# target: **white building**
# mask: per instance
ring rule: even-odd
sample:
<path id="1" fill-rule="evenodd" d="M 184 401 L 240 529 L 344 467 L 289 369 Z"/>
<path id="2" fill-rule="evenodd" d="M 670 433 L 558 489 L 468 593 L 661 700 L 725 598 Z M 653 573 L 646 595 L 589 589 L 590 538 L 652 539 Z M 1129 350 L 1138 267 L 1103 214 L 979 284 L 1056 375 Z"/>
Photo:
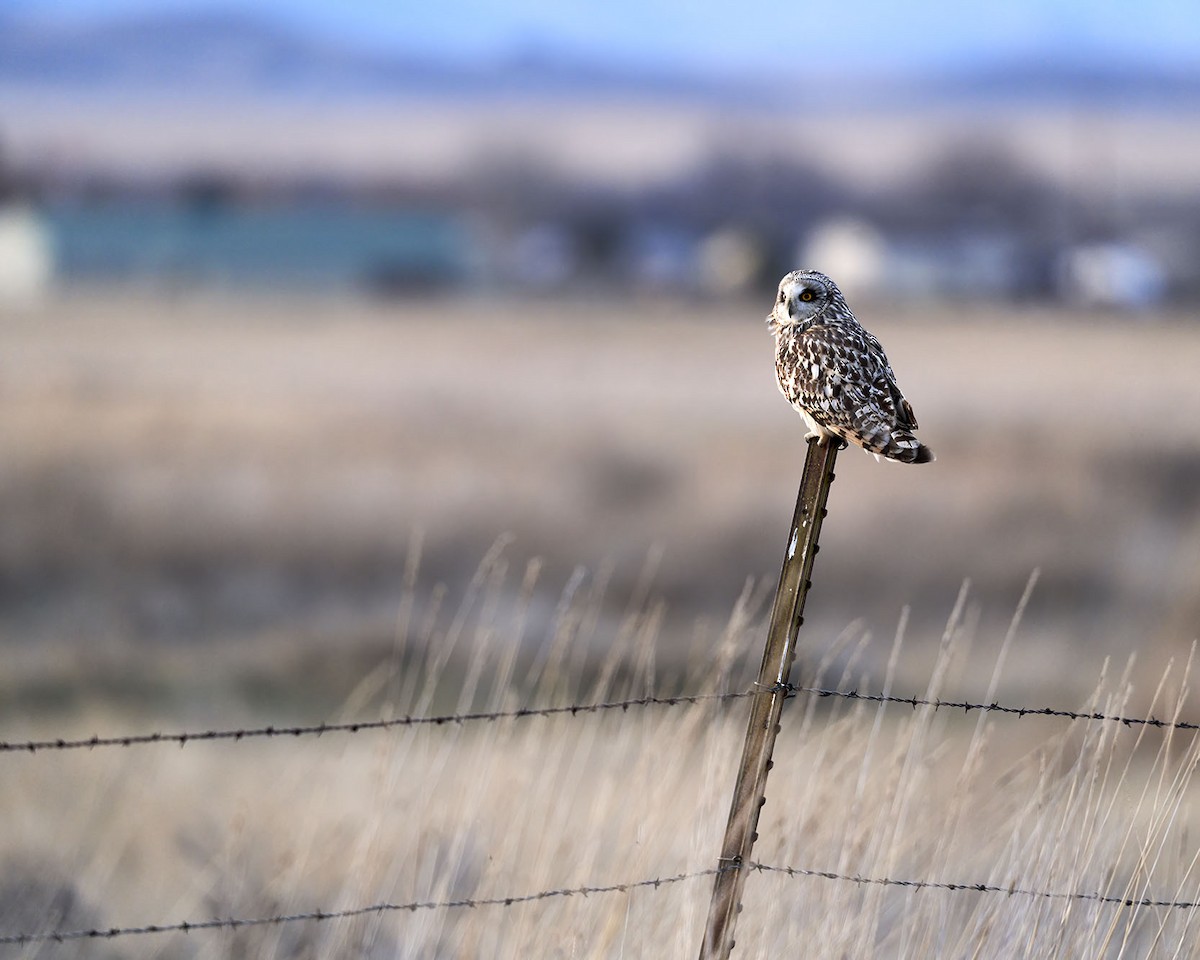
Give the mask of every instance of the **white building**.
<path id="1" fill-rule="evenodd" d="M 54 275 L 54 258 L 50 232 L 44 221 L 32 207 L 22 204 L 0 205 L 0 304 L 25 303 L 38 300 L 48 294 Z"/>

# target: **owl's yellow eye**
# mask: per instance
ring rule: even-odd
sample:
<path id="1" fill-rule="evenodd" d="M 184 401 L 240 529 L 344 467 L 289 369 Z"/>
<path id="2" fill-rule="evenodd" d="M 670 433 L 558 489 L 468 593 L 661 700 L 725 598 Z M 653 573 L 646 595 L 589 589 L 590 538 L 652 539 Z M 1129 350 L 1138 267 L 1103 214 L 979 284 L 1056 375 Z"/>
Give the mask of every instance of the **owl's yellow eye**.
<path id="1" fill-rule="evenodd" d="M 806 302 L 814 300 L 814 293 L 810 290 L 806 289 L 799 294 L 799 299 Z"/>

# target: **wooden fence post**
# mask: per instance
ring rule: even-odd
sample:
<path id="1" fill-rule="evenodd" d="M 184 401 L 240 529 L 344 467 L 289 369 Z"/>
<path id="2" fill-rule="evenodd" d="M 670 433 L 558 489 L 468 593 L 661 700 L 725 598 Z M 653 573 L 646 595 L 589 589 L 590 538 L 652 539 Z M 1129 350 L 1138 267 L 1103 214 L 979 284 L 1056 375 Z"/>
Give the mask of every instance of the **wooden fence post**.
<path id="1" fill-rule="evenodd" d="M 784 705 L 813 564 L 837 454 L 842 444 L 834 438 L 823 444 L 810 438 L 802 479 L 768 631 L 765 649 L 749 720 L 713 890 L 700 960 L 727 960 L 734 945 L 734 930 L 754 841 L 761 807 L 765 802 L 765 784 Z"/>

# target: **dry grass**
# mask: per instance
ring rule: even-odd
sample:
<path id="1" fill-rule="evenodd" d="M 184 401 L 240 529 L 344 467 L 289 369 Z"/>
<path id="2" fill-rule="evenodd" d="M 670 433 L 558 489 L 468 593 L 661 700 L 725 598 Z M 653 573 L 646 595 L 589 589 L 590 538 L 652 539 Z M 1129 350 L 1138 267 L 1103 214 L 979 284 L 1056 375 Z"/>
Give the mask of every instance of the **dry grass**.
<path id="1" fill-rule="evenodd" d="M 746 701 L 403 729 L 382 734 L 5 756 L 0 853 L 10 885 L 0 903 L 0 931 L 93 927 L 352 908 L 373 903 L 498 897 L 580 886 L 632 882 L 706 869 L 715 861 L 743 730 Z M 768 864 L 876 878 L 990 885 L 1053 893 L 1196 901 L 1196 737 L 1099 722 L 1004 718 L 801 698 L 786 714 L 755 856 Z M 822 957 L 1194 957 L 1196 910 L 1124 906 L 1077 899 L 898 887 L 756 872 L 748 880 L 736 957 L 790 952 Z M 4 953 L 0 956 L 225 957 L 688 957 L 698 950 L 711 880 L 702 878 L 656 888 L 514 905 L 380 914 L 357 919 L 139 937 Z M 480 629 L 463 634 L 461 609 L 436 617 L 416 667 L 367 676 L 344 712 L 357 717 L 430 712 L 447 685 L 459 694 L 442 708 L 583 702 L 665 688 L 742 689 L 748 684 L 736 654 L 761 636 L 761 625 L 740 605 L 722 635 L 696 643 L 688 675 L 666 674 L 654 663 L 654 609 L 630 610 L 600 671 L 584 682 L 578 641 L 596 627 L 597 610 L 583 595 L 560 607 L 552 634 L 530 638 L 532 592 L 506 614 L 499 611 L 507 575 L 502 555 L 480 577 L 472 603 L 489 612 Z M 971 652 L 971 628 L 957 618 L 946 628 L 927 694 L 950 694 L 964 677 L 990 668 Z M 818 684 L 846 683 L 854 677 L 859 656 L 809 648 Z M 1130 690 L 1120 677 L 1106 677 L 1086 705 L 1116 713 L 1127 709 Z M 1175 716 L 1188 679 L 1181 664 L 1152 699 L 1158 716 Z M 440 677 L 456 649 L 469 666 L 467 676 Z M 522 663 L 512 637 L 524 638 L 539 651 L 533 664 Z M 905 651 L 900 634 L 893 645 L 892 674 Z"/>

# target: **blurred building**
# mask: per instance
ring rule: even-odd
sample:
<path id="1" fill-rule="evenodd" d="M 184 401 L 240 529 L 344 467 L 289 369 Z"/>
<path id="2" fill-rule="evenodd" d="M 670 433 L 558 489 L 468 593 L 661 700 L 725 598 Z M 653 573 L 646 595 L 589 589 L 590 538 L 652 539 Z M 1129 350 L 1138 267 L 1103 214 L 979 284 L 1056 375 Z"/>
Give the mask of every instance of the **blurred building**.
<path id="1" fill-rule="evenodd" d="M 797 266 L 806 269 L 819 269 L 833 277 L 848 296 L 882 294 L 886 285 L 889 254 L 887 241 L 880 230 L 865 220 L 851 217 L 835 217 L 817 224 L 798 245 Z"/>
<path id="2" fill-rule="evenodd" d="M 196 205 L 138 200 L 116 203 L 60 205 L 48 214 L 45 224 L 59 253 L 59 277 L 63 282 L 112 283 L 189 286 L 356 289 L 387 293 L 430 292 L 462 283 L 473 271 L 474 238 L 466 219 L 444 212 L 360 209 L 352 206 L 290 204 L 261 207 L 227 203 Z"/>
<path id="3" fill-rule="evenodd" d="M 55 261 L 50 229 L 44 217 L 30 204 L 14 202 L 0 205 L 0 303 L 18 303 L 38 300 L 49 292 L 55 273 Z"/>
<path id="4" fill-rule="evenodd" d="M 706 292 L 718 295 L 733 295 L 747 292 L 765 282 L 764 274 L 769 255 L 765 240 L 750 229 L 733 227 L 721 227 L 705 237 L 697 249 L 697 259 L 694 268 L 697 285 Z"/>
<path id="5" fill-rule="evenodd" d="M 1156 306 L 1162 301 L 1166 290 L 1167 277 L 1162 265 L 1149 253 L 1129 244 L 1103 243 L 1076 246 L 1063 252 L 1058 265 L 1060 290 L 1064 299 L 1087 306 L 1140 309 Z"/>

